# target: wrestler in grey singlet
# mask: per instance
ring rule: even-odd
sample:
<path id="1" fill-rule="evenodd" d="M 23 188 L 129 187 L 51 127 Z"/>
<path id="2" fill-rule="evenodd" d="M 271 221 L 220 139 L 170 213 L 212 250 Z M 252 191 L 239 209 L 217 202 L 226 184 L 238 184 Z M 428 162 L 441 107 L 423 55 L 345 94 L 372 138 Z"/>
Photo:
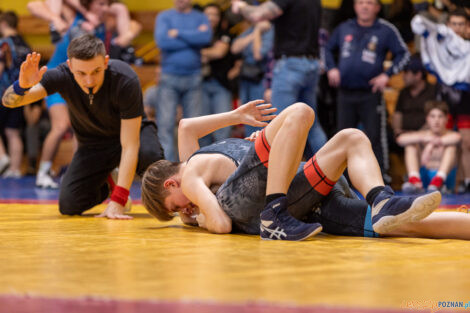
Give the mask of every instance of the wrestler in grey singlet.
<path id="1" fill-rule="evenodd" d="M 201 148 L 191 155 L 188 161 L 195 155 L 200 154 L 209 154 L 211 153 L 222 154 L 233 160 L 237 167 L 238 167 L 241 162 L 243 158 L 247 153 L 250 148 L 254 143 L 247 140 L 236 138 L 229 138 L 224 140 L 223 140 Z"/>
<path id="2" fill-rule="evenodd" d="M 267 169 L 261 162 L 255 152 L 254 143 L 243 139 L 231 138 L 201 148 L 190 157 L 199 154 L 214 153 L 223 155 L 231 159 L 238 168 L 217 191 L 216 196 L 222 208 L 232 220 L 233 231 L 251 234 L 259 234 L 260 213 L 264 206 L 267 177 Z M 298 168 L 298 172 L 291 185 L 288 192 L 289 206 L 288 210 L 295 217 L 310 222 L 323 222 L 325 232 L 334 234 L 362 236 L 364 232 L 364 219 L 367 209 L 367 203 L 354 205 L 348 198 L 355 198 L 355 194 L 350 189 L 344 177 L 340 179 L 333 189 L 330 196 L 325 198 L 310 187 L 303 174 L 303 161 Z"/>

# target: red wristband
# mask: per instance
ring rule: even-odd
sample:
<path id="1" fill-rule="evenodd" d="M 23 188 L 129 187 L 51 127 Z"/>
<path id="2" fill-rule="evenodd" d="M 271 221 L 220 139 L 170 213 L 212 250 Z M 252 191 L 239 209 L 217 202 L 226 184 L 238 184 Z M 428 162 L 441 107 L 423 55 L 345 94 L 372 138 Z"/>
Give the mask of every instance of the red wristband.
<path id="1" fill-rule="evenodd" d="M 125 206 L 126 202 L 128 201 L 129 193 L 130 193 L 129 190 L 120 186 L 116 185 L 112 192 L 110 199 L 115 202 L 123 206 Z"/>

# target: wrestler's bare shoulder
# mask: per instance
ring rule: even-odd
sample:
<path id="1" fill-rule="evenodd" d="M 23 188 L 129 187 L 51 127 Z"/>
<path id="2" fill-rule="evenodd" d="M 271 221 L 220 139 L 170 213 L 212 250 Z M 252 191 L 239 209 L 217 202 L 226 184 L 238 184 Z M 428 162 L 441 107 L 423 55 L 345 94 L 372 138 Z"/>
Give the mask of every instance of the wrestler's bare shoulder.
<path id="1" fill-rule="evenodd" d="M 215 153 L 204 153 L 193 156 L 187 163 L 185 171 L 189 171 L 196 175 L 203 177 L 205 181 L 215 184 L 219 183 L 223 183 L 237 168 L 233 160 L 226 156 L 221 154 Z"/>

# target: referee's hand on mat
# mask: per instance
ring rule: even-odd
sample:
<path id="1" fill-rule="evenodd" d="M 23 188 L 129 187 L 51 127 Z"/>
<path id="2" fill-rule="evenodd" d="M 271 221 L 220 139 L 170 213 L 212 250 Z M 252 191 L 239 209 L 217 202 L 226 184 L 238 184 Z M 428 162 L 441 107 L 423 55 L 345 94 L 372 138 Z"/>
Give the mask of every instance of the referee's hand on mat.
<path id="1" fill-rule="evenodd" d="M 100 214 L 95 216 L 98 217 L 105 217 L 111 219 L 117 219 L 126 220 L 133 219 L 133 217 L 128 215 L 123 214 L 125 209 L 124 206 L 121 205 L 116 202 L 112 201 L 110 201 L 107 206 L 105 210 Z"/>

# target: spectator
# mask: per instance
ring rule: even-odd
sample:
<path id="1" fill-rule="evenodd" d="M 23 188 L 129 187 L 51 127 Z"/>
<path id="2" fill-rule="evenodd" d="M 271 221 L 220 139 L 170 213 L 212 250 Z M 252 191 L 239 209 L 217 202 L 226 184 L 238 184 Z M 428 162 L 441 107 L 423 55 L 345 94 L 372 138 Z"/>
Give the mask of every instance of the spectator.
<path id="1" fill-rule="evenodd" d="M 155 68 L 155 84 L 151 86 L 150 86 L 145 90 L 144 97 L 144 109 L 148 119 L 152 121 L 155 121 L 157 104 L 158 98 L 160 75 L 161 75 L 161 67 L 162 66 L 158 65 Z"/>
<path id="2" fill-rule="evenodd" d="M 32 175 L 36 175 L 37 170 L 36 169 L 40 148 L 50 129 L 50 123 L 45 106 L 42 100 L 30 104 L 24 107 L 24 117 L 26 122 L 25 139 L 26 152 L 28 161 L 27 164 L 26 174 Z"/>
<path id="3" fill-rule="evenodd" d="M 396 28 L 388 22 L 377 17 L 381 7 L 380 0 L 355 0 L 354 7 L 357 17 L 340 24 L 334 31 L 327 45 L 326 51 L 326 60 L 328 72 L 328 79 L 331 86 L 339 87 L 338 98 L 337 122 L 339 130 L 351 127 L 358 127 L 359 122 L 364 126 L 364 131 L 371 141 L 374 152 L 384 173 L 388 165 L 384 158 L 384 151 L 386 146 L 385 125 L 385 107 L 382 97 L 382 92 L 387 84 L 390 76 L 401 71 L 408 61 L 409 53 L 406 46 Z M 389 50 L 393 56 L 393 66 L 384 72 L 382 65 Z M 339 48 L 339 59 L 337 64 L 332 56 Z"/>
<path id="4" fill-rule="evenodd" d="M 17 15 L 13 11 L 8 11 L 0 14 L 0 33 L 4 36 L 0 41 L 0 94 L 2 95 L 8 86 L 18 78 L 21 63 L 26 56 L 31 50 L 17 31 L 18 19 Z M 2 177 L 20 178 L 22 175 L 20 168 L 23 154 L 23 143 L 21 139 L 20 132 L 23 122 L 23 112 L 22 108 L 9 109 L 2 106 L 0 109 L 0 131 L 4 130 L 8 143 L 8 156 L 5 150 L 5 147 L 0 136 L 0 173 L 4 172 Z"/>
<path id="5" fill-rule="evenodd" d="M 268 54 L 272 49 L 274 37 L 274 31 L 271 25 L 268 21 L 261 21 L 251 26 L 235 39 L 231 48 L 232 53 L 237 54 L 241 54 L 243 62 L 241 66 L 239 80 L 239 96 L 241 103 L 246 103 L 253 100 L 259 99 L 263 99 L 265 88 L 263 84 L 263 79 L 264 75 L 267 70 Z M 245 136 L 248 136 L 255 131 L 260 129 L 252 126 L 245 125 Z"/>
<path id="6" fill-rule="evenodd" d="M 412 21 L 412 28 L 415 33 L 421 36 L 421 56 L 426 67 L 434 74 L 438 77 L 438 99 L 445 101 L 449 106 L 449 110 L 452 117 L 452 124 L 456 123 L 456 125 L 462 138 L 461 153 L 460 163 L 463 169 L 465 190 L 470 193 L 470 107 L 468 104 L 470 100 L 470 43 L 463 39 L 466 25 L 466 15 L 464 10 L 459 9 L 449 13 L 447 25 L 437 24 L 425 17 L 420 15 L 415 16 Z"/>
<path id="7" fill-rule="evenodd" d="M 412 28 L 415 33 L 421 37 L 421 56 L 423 63 L 433 74 L 437 75 L 439 81 L 446 85 L 459 90 L 470 90 L 470 64 L 468 56 L 470 55 L 470 44 L 463 39 L 466 28 L 466 15 L 464 10 L 457 10 L 450 13 L 447 20 L 447 25 L 438 24 L 423 15 L 416 15 L 412 20 Z M 449 110 L 452 112 L 452 105 Z"/>
<path id="8" fill-rule="evenodd" d="M 469 40 L 470 40 L 470 18 L 468 18 L 467 21 L 466 26 L 465 35 L 464 39 Z"/>
<path id="9" fill-rule="evenodd" d="M 414 35 L 412 31 L 410 26 L 411 20 L 414 15 L 414 6 L 411 0 L 394 0 L 390 6 L 389 14 L 388 19 L 399 31 L 404 41 L 408 43 L 413 41 Z"/>
<path id="10" fill-rule="evenodd" d="M 457 147 L 461 139 L 459 132 L 451 131 L 446 129 L 448 110 L 447 103 L 440 101 L 428 101 L 425 106 L 426 120 L 426 129 L 413 132 L 406 132 L 400 135 L 397 139 L 398 144 L 405 147 L 405 161 L 408 174 L 408 181 L 404 183 L 402 189 L 404 193 L 412 193 L 423 192 L 425 187 L 429 191 L 433 191 L 438 190 L 445 191 L 446 186 L 452 190 L 455 184 Z"/>
<path id="11" fill-rule="evenodd" d="M 316 92 L 320 68 L 319 59 L 318 35 L 321 19 L 321 0 L 275 0 L 267 1 L 258 6 L 252 6 L 240 0 L 232 0 L 232 9 L 235 13 L 239 12 L 247 19 L 252 22 L 257 22 L 263 20 L 272 20 L 274 27 L 274 57 L 276 61 L 273 72 L 271 97 L 273 106 L 277 108 L 279 113 L 291 104 L 300 101 L 304 102 L 317 111 Z M 311 157 L 327 140 L 326 136 L 317 118 L 309 133 L 306 148 L 306 157 Z"/>
<path id="12" fill-rule="evenodd" d="M 29 11 L 34 15 L 46 20 L 50 23 L 51 39 L 54 44 L 57 44 L 67 32 L 74 22 L 76 17 L 76 13 L 80 14 L 83 18 L 82 27 L 90 32 L 104 21 L 99 15 L 99 12 L 91 11 L 87 9 L 89 0 L 50 0 L 48 1 L 30 1 L 27 6 Z M 106 28 L 109 30 L 115 30 L 116 34 L 111 44 L 124 48 L 128 47 L 131 42 L 140 31 L 141 27 L 139 23 L 130 19 L 130 15 L 126 5 L 113 0 L 101 0 L 102 3 L 109 6 L 106 12 Z"/>
<path id="13" fill-rule="evenodd" d="M 221 28 L 222 16 L 222 11 L 218 5 L 211 3 L 204 8 L 204 13 L 207 17 L 210 23 L 212 29 L 213 35 L 211 46 L 201 50 L 203 67 L 202 100 L 202 115 L 206 115 L 227 112 L 232 109 L 232 97 L 230 88 L 231 84 L 227 74 L 233 65 L 233 57 L 230 53 L 230 48 L 231 38 L 228 33 Z M 200 145 L 205 146 L 217 141 L 230 137 L 231 128 L 227 127 L 218 130 L 200 139 Z"/>
<path id="14" fill-rule="evenodd" d="M 420 59 L 419 55 L 413 55 L 410 60 L 409 64 L 405 67 L 403 77 L 405 85 L 405 88 L 400 91 L 395 111 L 392 118 L 392 126 L 395 137 L 404 132 L 420 130 L 425 123 L 425 117 L 424 106 L 427 101 L 436 99 L 436 90 L 435 86 L 427 82 L 427 73 Z"/>
<path id="15" fill-rule="evenodd" d="M 457 10 L 451 11 L 449 14 L 447 22 L 447 26 L 451 29 L 458 35 L 463 38 L 464 38 L 466 29 L 466 23 L 468 18 L 466 13 L 464 9 L 460 8 Z"/>
<path id="16" fill-rule="evenodd" d="M 160 86 L 156 121 L 159 129 L 159 137 L 165 153 L 165 158 L 172 161 L 177 161 L 174 135 L 176 123 L 176 109 L 178 104 L 182 105 L 184 118 L 200 116 L 202 95 L 201 56 L 200 50 L 211 42 L 212 34 L 207 17 L 202 13 L 192 9 L 191 0 L 174 0 L 174 8 L 162 12 L 156 17 L 155 32 L 155 40 L 161 52 L 161 63 L 162 71 L 160 79 Z"/>

